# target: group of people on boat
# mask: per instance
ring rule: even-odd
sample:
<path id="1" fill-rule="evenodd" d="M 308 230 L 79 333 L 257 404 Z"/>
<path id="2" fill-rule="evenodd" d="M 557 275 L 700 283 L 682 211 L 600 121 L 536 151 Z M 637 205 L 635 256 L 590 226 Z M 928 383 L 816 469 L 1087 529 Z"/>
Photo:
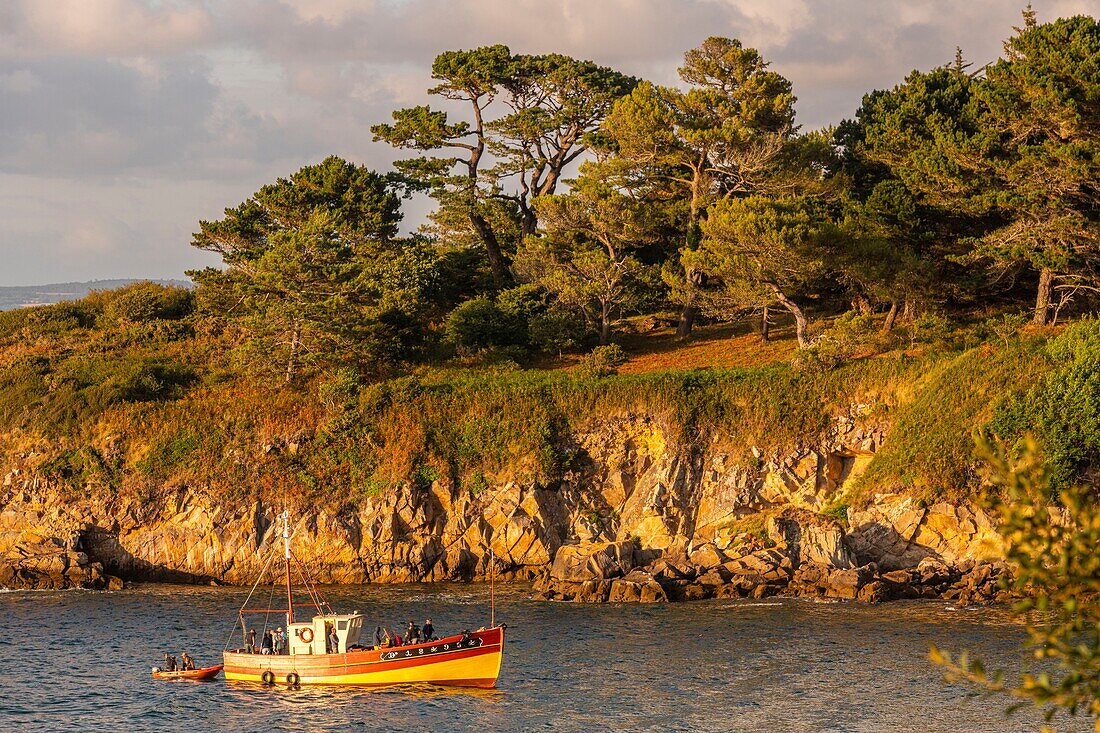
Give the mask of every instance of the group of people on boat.
<path id="1" fill-rule="evenodd" d="M 166 652 L 164 655 L 164 672 L 171 672 L 195 670 L 197 666 L 194 659 L 185 651 L 181 656 L 181 660 L 177 661 L 176 657 Z"/>
<path id="2" fill-rule="evenodd" d="M 256 632 L 254 628 L 250 629 L 247 636 L 247 652 L 252 654 L 275 655 L 287 654 L 289 642 L 287 634 L 281 626 L 274 630 L 265 630 L 258 648 L 256 642 Z"/>
<path id="3" fill-rule="evenodd" d="M 381 649 L 410 645 L 437 640 L 432 618 L 427 618 L 422 626 L 418 626 L 414 621 L 409 620 L 404 633 L 394 633 L 388 627 L 377 626 L 374 637 L 374 649 Z M 246 636 L 246 652 L 250 654 L 275 655 L 284 655 L 288 653 L 289 645 L 288 634 L 281 626 L 273 630 L 265 630 L 258 645 L 256 628 L 250 629 Z M 328 633 L 326 640 L 326 653 L 336 653 L 339 646 L 339 639 L 335 629 L 326 623 Z M 184 659 L 191 659 L 184 653 Z"/>
<path id="4" fill-rule="evenodd" d="M 422 627 L 416 625 L 414 621 L 409 620 L 404 635 L 397 633 L 392 633 L 387 627 L 377 626 L 374 637 L 376 649 L 398 647 L 432 641 L 437 639 L 432 621 L 429 617 Z"/>

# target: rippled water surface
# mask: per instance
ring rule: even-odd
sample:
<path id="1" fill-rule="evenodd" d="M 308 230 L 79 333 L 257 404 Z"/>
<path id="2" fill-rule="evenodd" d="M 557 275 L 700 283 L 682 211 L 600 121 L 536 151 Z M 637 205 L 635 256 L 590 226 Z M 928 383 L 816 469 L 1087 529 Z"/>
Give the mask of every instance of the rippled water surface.
<path id="1" fill-rule="evenodd" d="M 148 671 L 166 651 L 188 650 L 201 664 L 218 662 L 244 594 L 240 589 L 143 586 L 117 593 L 66 592 L 0 593 L 0 625 L 6 644 L 0 647 L 0 731 L 379 731 L 916 731 L 1037 731 L 1040 719 L 1030 709 L 1006 720 L 1003 700 L 971 697 L 964 689 L 945 685 L 925 658 L 930 644 L 976 652 L 994 664 L 1019 665 L 1022 632 L 1002 610 L 954 610 L 940 603 L 906 602 L 875 607 L 790 600 L 703 602 L 656 606 L 588 606 L 530 601 L 523 588 L 498 589 L 497 614 L 511 626 L 498 690 L 465 692 L 429 688 L 377 690 L 304 688 L 296 691 L 217 681 L 207 683 L 154 681 Z M 481 586 L 334 587 L 326 592 L 337 609 L 355 609 L 391 626 L 430 616 L 441 634 L 487 624 L 488 589 Z M 1059 730 L 1086 730 L 1088 725 L 1070 720 L 1061 722 Z"/>

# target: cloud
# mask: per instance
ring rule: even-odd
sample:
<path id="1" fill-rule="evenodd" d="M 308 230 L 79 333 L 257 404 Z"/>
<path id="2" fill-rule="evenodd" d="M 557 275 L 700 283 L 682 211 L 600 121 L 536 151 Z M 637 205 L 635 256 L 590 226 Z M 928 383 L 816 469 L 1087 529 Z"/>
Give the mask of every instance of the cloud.
<path id="1" fill-rule="evenodd" d="M 188 155 L 193 145 L 203 139 L 203 124 L 217 97 L 217 91 L 207 80 L 202 60 L 187 57 L 164 62 L 151 73 L 108 60 L 34 59 L 17 66 L 10 62 L 0 62 L 0 78 L 9 80 L 0 117 L 0 167 L 9 172 L 67 173 L 73 175 L 133 168 L 154 168 L 177 163 Z"/>
<path id="2" fill-rule="evenodd" d="M 145 2 L 130 0 L 9 0 L 0 19 L 0 55 L 27 56 L 73 55 L 84 56 L 117 56 L 141 54 L 164 55 L 191 49 L 217 39 L 214 19 L 203 3 Z"/>
<path id="3" fill-rule="evenodd" d="M 187 269 L 215 264 L 215 258 L 188 245 L 199 218 L 217 217 L 227 202 L 242 199 L 252 187 L 243 185 L 214 185 L 192 181 L 163 181 L 152 187 L 144 179 L 128 178 L 98 181 L 96 185 L 57 177 L 0 174 L 0 263 L 0 286 L 121 277 L 178 277 Z"/>
<path id="4" fill-rule="evenodd" d="M 26 282 L 63 269 L 101 277 L 120 275 L 173 276 L 196 261 L 187 241 L 197 221 L 241 200 L 263 183 L 333 152 L 384 170 L 399 153 L 370 139 L 369 125 L 387 119 L 393 108 L 426 102 L 432 58 L 442 50 L 500 43 L 524 53 L 560 52 L 588 59 L 665 84 L 675 83 L 683 53 L 710 35 L 730 35 L 758 48 L 774 69 L 793 80 L 803 128 L 819 127 L 852 115 L 865 92 L 898 84 L 912 68 L 926 69 L 951 61 L 956 45 L 975 63 L 993 60 L 1020 17 L 1018 3 L 995 0 L 705 0 L 10 0 L 0 3 L 0 250 L 1 280 Z M 1041 19 L 1098 11 L 1097 0 L 1044 0 L 1035 3 Z"/>

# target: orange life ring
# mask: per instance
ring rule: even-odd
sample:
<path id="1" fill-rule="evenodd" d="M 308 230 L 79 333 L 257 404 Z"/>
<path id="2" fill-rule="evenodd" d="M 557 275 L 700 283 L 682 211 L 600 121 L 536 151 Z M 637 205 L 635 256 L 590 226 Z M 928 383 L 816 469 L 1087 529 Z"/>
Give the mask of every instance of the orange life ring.
<path id="1" fill-rule="evenodd" d="M 298 635 L 301 640 L 305 643 L 310 643 L 314 638 L 314 634 L 312 629 L 308 627 L 305 627 L 298 630 Z"/>

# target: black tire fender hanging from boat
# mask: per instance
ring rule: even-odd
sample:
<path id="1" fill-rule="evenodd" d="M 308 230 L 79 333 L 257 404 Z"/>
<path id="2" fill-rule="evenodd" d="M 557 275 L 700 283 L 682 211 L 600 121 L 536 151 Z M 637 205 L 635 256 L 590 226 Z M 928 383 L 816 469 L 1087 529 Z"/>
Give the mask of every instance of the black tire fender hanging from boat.
<path id="1" fill-rule="evenodd" d="M 300 682 L 300 676 L 295 672 L 290 672 L 286 677 L 286 681 L 289 686 L 297 686 Z"/>
<path id="2" fill-rule="evenodd" d="M 262 673 L 261 678 L 264 684 L 270 685 L 275 683 L 275 675 L 271 670 L 267 670 Z"/>

